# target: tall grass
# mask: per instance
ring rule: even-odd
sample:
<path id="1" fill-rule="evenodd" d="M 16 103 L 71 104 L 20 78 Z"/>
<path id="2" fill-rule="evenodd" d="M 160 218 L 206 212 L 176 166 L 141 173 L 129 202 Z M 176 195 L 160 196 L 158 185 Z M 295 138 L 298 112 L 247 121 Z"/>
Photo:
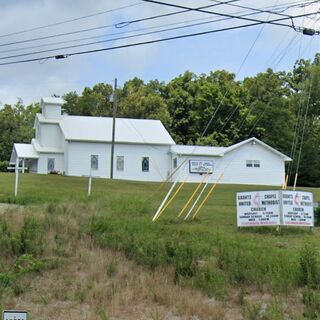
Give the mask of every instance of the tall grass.
<path id="1" fill-rule="evenodd" d="M 305 292 L 303 301 L 307 313 L 316 312 L 318 305 L 315 301 L 319 293 L 320 275 L 319 258 L 320 234 L 317 228 L 312 233 L 304 229 L 284 228 L 280 235 L 271 228 L 237 230 L 235 224 L 235 213 L 234 194 L 245 187 L 233 186 L 221 186 L 206 205 L 196 221 L 186 223 L 176 218 L 176 214 L 183 205 L 193 189 L 192 185 L 186 187 L 182 194 L 155 224 L 150 221 L 161 199 L 161 194 L 151 197 L 153 191 L 158 185 L 129 182 L 94 181 L 94 195 L 89 198 L 85 196 L 86 188 L 86 180 L 61 177 L 37 177 L 23 177 L 40 183 L 38 187 L 25 184 L 26 180 L 22 182 L 21 193 L 17 199 L 11 198 L 8 189 L 1 190 L 0 199 L 23 205 L 27 208 L 21 216 L 18 209 L 13 209 L 0 216 L 0 243 L 1 257 L 7 260 L 0 262 L 0 274 L 7 274 L 21 257 L 43 263 L 37 270 L 32 268 L 20 275 L 13 282 L 7 281 L 7 287 L 16 283 L 28 273 L 38 272 L 42 268 L 57 266 L 55 258 L 70 259 L 73 250 L 84 240 L 96 246 L 122 252 L 126 258 L 154 273 L 172 271 L 172 280 L 181 287 L 201 290 L 205 295 L 221 300 L 228 301 L 236 291 L 242 293 L 239 300 L 245 306 L 246 292 L 251 291 L 266 292 L 274 297 L 287 296 L 300 290 Z M 105 273 L 111 278 L 118 274 L 117 265 L 111 262 L 107 265 Z M 73 296 L 80 302 L 86 302 L 85 288 L 79 287 Z M 251 315 L 261 311 L 260 306 L 247 305 L 247 312 Z M 117 288 L 111 286 L 107 294 L 113 297 Z M 273 304 L 270 312 L 282 314 Z M 161 301 L 160 290 L 154 294 Z M 320 191 L 316 190 L 316 200 L 320 195 Z M 45 183 L 57 183 L 50 187 Z"/>

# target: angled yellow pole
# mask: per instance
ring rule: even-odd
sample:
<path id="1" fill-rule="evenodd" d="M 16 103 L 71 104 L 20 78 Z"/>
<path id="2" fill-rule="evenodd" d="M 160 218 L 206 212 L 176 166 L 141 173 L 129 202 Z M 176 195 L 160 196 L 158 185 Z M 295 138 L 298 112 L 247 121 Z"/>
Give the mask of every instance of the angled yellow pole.
<path id="1" fill-rule="evenodd" d="M 209 197 L 214 190 L 221 179 L 223 175 L 223 173 L 222 173 L 217 180 L 213 185 L 206 196 L 201 203 L 197 209 L 192 217 L 192 220 L 196 217 L 199 212 Z"/>
<path id="2" fill-rule="evenodd" d="M 196 194 L 203 183 L 205 179 L 205 178 L 209 175 L 205 174 L 200 182 L 188 200 L 184 206 L 179 213 L 177 217 L 179 218 L 189 205 L 190 203 L 193 199 Z"/>
<path id="3" fill-rule="evenodd" d="M 289 177 L 287 173 L 285 181 L 284 190 L 288 189 L 287 188 L 288 183 L 288 179 Z"/>
<path id="4" fill-rule="evenodd" d="M 166 209 L 171 203 L 180 191 L 184 184 L 186 183 L 187 179 L 185 179 L 177 189 L 173 195 L 163 208 L 161 210 L 157 216 L 156 217 L 154 221 L 158 220 L 159 218 Z"/>
<path id="5" fill-rule="evenodd" d="M 161 211 L 167 201 L 168 200 L 178 181 L 178 177 L 174 183 L 173 183 L 165 197 L 161 203 L 159 207 L 153 217 L 152 221 L 155 221 L 157 217 Z"/>
<path id="6" fill-rule="evenodd" d="M 207 187 L 209 183 L 210 182 L 206 182 L 202 189 L 198 195 L 196 199 L 193 204 L 184 218 L 184 221 L 186 221 L 196 206 L 197 204 L 200 200 L 202 196 L 202 195 Z"/>
<path id="7" fill-rule="evenodd" d="M 176 173 L 177 173 L 180 168 L 186 163 L 187 159 L 185 159 L 177 168 L 173 170 L 171 174 L 163 181 L 161 183 L 155 191 L 150 195 L 149 199 L 150 199 L 157 194 L 174 175 Z"/>

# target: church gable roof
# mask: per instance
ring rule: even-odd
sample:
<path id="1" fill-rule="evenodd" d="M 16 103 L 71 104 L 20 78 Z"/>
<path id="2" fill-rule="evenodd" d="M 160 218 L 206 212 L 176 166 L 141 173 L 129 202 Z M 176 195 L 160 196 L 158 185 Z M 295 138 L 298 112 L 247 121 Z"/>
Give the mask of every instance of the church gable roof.
<path id="1" fill-rule="evenodd" d="M 160 120 L 140 119 L 116 118 L 115 142 L 119 143 L 146 144 L 171 145 L 175 143 L 173 139 L 163 125 Z M 71 116 L 67 115 L 63 115 L 60 121 L 60 126 L 66 140 L 96 142 L 112 142 L 112 123 L 113 119 L 108 117 Z"/>

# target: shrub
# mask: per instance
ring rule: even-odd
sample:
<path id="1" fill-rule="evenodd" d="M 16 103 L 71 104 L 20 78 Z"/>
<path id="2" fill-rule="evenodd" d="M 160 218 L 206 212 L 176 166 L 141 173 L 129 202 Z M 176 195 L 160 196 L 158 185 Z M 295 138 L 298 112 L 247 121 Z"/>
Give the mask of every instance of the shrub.
<path id="1" fill-rule="evenodd" d="M 7 168 L 9 165 L 9 161 L 0 161 L 0 172 L 6 172 L 8 171 Z"/>
<path id="2" fill-rule="evenodd" d="M 22 276 L 28 273 L 37 272 L 38 272 L 45 267 L 45 263 L 35 258 L 31 255 L 25 254 L 27 255 L 22 255 L 18 257 L 13 265 L 8 271 L 1 273 L 0 274 L 0 284 L 2 287 L 6 287 L 10 285 L 16 285 L 16 281 Z"/>
<path id="3" fill-rule="evenodd" d="M 210 297 L 214 297 L 218 299 L 223 299 L 226 297 L 228 288 L 228 281 L 224 272 L 216 268 L 212 264 L 207 264 L 198 270 L 195 281 L 195 286 L 201 289 Z"/>
<path id="4" fill-rule="evenodd" d="M 320 226 L 320 207 L 316 207 L 314 210 L 314 222 L 315 226 Z"/>
<path id="5" fill-rule="evenodd" d="M 20 254 L 27 254 L 25 253 L 32 254 L 38 256 L 43 252 L 44 244 L 44 226 L 33 217 L 28 217 L 24 219 L 24 222 L 20 232 Z"/>
<path id="6" fill-rule="evenodd" d="M 318 262 L 318 258 L 319 254 L 315 246 L 307 242 L 300 251 L 299 261 L 300 265 L 300 280 L 302 285 L 307 285 L 313 288 L 318 288 L 320 284 L 320 271 Z"/>
<path id="7" fill-rule="evenodd" d="M 180 277 L 185 278 L 190 278 L 195 276 L 197 271 L 197 267 L 196 258 L 195 254 L 191 246 L 186 245 L 182 246 L 182 245 L 177 247 L 176 253 L 174 257 L 175 272 L 174 279 L 176 283 L 178 281 Z"/>
<path id="8" fill-rule="evenodd" d="M 320 315 L 320 294 L 308 288 L 303 292 L 303 296 L 302 300 L 305 307 L 304 310 L 304 317 L 311 320 L 315 319 L 319 319 Z"/>

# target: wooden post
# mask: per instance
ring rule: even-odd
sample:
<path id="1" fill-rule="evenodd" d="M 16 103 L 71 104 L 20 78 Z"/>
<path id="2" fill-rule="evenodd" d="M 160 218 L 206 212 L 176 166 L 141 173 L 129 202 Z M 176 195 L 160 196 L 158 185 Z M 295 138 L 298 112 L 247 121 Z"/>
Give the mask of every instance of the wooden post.
<path id="1" fill-rule="evenodd" d="M 117 88 L 117 78 L 115 78 L 114 86 L 113 101 L 113 114 L 112 133 L 111 151 L 110 168 L 110 179 L 113 179 L 114 154 L 115 135 L 116 116 L 117 108 L 117 92 L 116 94 Z"/>
<path id="2" fill-rule="evenodd" d="M 92 180 L 92 171 L 90 166 L 90 169 L 88 183 L 88 196 L 92 195 L 91 194 Z"/>
<path id="3" fill-rule="evenodd" d="M 296 173 L 295 176 L 293 188 L 294 192 L 296 189 L 296 185 L 297 181 L 298 173 Z"/>
<path id="4" fill-rule="evenodd" d="M 15 170 L 15 185 L 14 196 L 17 197 L 18 191 L 18 180 L 19 164 L 19 159 L 20 158 L 16 157 Z"/>

